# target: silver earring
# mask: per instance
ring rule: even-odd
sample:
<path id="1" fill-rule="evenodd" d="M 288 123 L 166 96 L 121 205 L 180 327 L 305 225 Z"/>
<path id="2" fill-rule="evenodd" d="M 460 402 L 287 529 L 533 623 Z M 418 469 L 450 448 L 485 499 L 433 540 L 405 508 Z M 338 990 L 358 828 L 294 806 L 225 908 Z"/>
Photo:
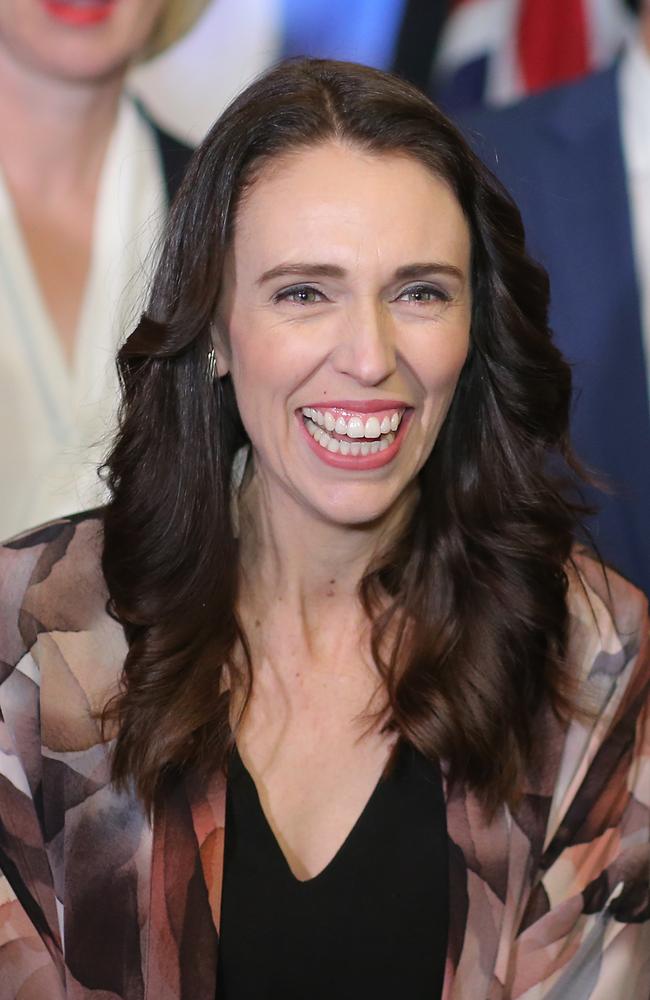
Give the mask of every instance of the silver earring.
<path id="1" fill-rule="evenodd" d="M 207 352 L 207 378 L 209 382 L 213 382 L 215 378 L 217 363 L 214 347 Z"/>

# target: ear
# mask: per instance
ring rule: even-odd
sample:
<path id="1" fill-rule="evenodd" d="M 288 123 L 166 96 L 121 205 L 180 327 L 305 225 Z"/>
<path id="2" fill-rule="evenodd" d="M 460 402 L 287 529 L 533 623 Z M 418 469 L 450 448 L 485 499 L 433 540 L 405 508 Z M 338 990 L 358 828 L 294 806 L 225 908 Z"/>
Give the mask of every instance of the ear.
<path id="1" fill-rule="evenodd" d="M 211 324 L 211 336 L 213 347 L 213 352 L 216 376 L 220 378 L 229 373 L 230 369 L 230 354 L 228 346 L 228 339 L 226 331 L 221 322 L 217 320 Z"/>

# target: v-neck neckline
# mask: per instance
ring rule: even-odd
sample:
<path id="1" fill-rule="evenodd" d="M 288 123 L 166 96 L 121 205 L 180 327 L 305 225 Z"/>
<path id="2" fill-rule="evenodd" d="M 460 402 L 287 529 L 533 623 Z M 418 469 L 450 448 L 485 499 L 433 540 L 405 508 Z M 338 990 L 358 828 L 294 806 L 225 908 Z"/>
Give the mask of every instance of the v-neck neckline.
<path id="1" fill-rule="evenodd" d="M 231 753 L 228 782 L 238 782 L 245 796 L 249 813 L 257 829 L 260 844 L 265 845 L 270 859 L 284 875 L 291 885 L 299 891 L 307 891 L 318 886 L 332 876 L 340 864 L 345 862 L 345 857 L 353 847 L 357 837 L 362 835 L 369 822 L 371 823 L 377 800 L 386 784 L 394 775 L 395 770 L 403 760 L 404 749 L 398 744 L 389 760 L 387 769 L 382 772 L 352 825 L 332 856 L 320 871 L 306 879 L 301 879 L 294 873 L 266 815 L 254 780 L 244 763 L 235 744 Z"/>
<path id="2" fill-rule="evenodd" d="M 94 279 L 96 243 L 107 179 L 107 170 L 119 116 L 120 110 L 106 148 L 97 184 L 90 235 L 88 266 L 80 299 L 73 339 L 73 348 L 69 358 L 66 354 L 61 334 L 48 306 L 16 207 L 12 198 L 4 173 L 0 169 L 0 208 L 4 216 L 7 229 L 5 237 L 9 243 L 12 265 L 25 292 L 24 299 L 30 320 L 28 327 L 27 336 L 38 342 L 37 353 L 45 359 L 49 371 L 56 370 L 56 382 L 65 387 L 66 395 L 70 392 L 78 374 L 83 348 L 83 332 L 86 324 L 90 293 Z"/>
<path id="3" fill-rule="evenodd" d="M 105 151 L 98 180 L 92 221 L 89 260 L 78 311 L 72 354 L 67 357 L 60 333 L 49 309 L 5 175 L 0 168 L 0 214 L 4 222 L 3 240 L 11 270 L 21 291 L 20 302 L 26 321 L 20 331 L 33 369 L 48 402 L 48 411 L 64 423 L 71 404 L 75 402 L 88 360 L 89 333 L 94 330 L 93 315 L 100 274 L 113 249 L 110 234 L 116 225 L 114 201 L 116 184 L 123 184 L 125 149 L 130 157 L 138 154 L 139 149 L 131 150 L 131 146 L 141 138 L 137 131 L 140 115 L 131 98 L 125 95 L 121 98 Z M 131 279 L 125 274 L 125 282 Z"/>
<path id="4" fill-rule="evenodd" d="M 0 171 L 0 213 L 4 221 L 3 245 L 20 293 L 20 307 L 25 315 L 25 321 L 21 326 L 21 338 L 29 356 L 33 372 L 39 383 L 51 420 L 56 424 L 64 425 L 65 402 L 71 392 L 72 370 L 65 358 L 60 338 L 46 305 L 41 286 L 37 278 L 24 235 L 4 174 Z"/>

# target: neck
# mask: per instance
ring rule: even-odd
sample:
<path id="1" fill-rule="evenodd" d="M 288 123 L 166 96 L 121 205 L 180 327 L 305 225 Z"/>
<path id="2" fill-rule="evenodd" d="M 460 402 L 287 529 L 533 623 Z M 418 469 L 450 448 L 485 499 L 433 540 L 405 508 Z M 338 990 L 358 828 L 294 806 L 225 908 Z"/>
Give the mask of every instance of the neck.
<path id="1" fill-rule="evenodd" d="M 270 495 L 264 484 L 253 479 L 242 492 L 240 504 L 240 527 L 243 600 L 256 618 L 281 615 L 292 622 L 292 632 L 298 622 L 308 647 L 310 636 L 326 631 L 328 621 L 338 631 L 366 620 L 359 596 L 359 585 L 368 569 L 402 529 L 412 510 L 413 497 L 404 497 L 380 522 L 355 526 L 341 525 L 323 520 L 314 512 L 301 508 L 286 495 Z"/>
<path id="2" fill-rule="evenodd" d="M 28 193 L 32 190 L 42 198 L 44 193 L 43 180 L 47 176 L 47 194 L 51 199 L 71 194 L 82 195 L 94 190 L 116 116 L 123 82 L 122 75 L 91 83 L 55 79 L 38 74 L 11 60 L 7 53 L 0 48 L 0 113 L 5 139 L 0 149 L 0 162 L 11 189 Z"/>

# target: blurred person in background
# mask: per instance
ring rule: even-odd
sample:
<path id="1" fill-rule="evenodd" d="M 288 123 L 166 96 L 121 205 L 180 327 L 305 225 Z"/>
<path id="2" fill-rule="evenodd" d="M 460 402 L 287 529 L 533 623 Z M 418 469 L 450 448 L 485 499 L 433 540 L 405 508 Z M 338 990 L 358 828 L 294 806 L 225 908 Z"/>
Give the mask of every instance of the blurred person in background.
<path id="1" fill-rule="evenodd" d="M 158 235 L 170 197 L 191 151 L 155 126 L 124 92 L 125 73 L 134 62 L 164 49 L 195 21 L 205 2 L 201 0 L 0 0 L 0 385 L 0 459 L 4 468 L 0 493 L 0 538 L 99 499 L 96 469 L 117 400 L 113 359 L 123 325 L 141 304 L 146 279 L 143 264 Z"/>
<path id="2" fill-rule="evenodd" d="M 531 253 L 547 268 L 551 279 L 551 324 L 561 350 L 573 364 L 577 395 L 573 418 L 573 439 L 579 455 L 609 482 L 612 492 L 594 500 L 601 509 L 593 525 L 594 538 L 603 556 L 645 591 L 650 592 L 650 46 L 650 0 L 641 0 L 637 36 L 619 61 L 610 68 L 503 109 L 471 113 L 460 120 L 481 155 L 509 189 L 522 209 Z"/>

